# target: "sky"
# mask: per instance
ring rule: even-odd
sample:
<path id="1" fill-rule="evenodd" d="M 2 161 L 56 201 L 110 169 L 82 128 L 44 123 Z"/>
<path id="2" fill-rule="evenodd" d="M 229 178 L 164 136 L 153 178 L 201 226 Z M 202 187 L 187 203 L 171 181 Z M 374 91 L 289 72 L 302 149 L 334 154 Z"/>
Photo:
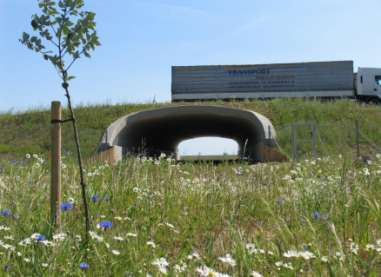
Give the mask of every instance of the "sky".
<path id="1" fill-rule="evenodd" d="M 243 64 L 297 62 L 339 60 L 353 60 L 356 67 L 381 67 L 381 49 L 380 20 L 381 0 L 282 0 L 237 0 L 233 1 L 229 0 L 87 0 L 85 8 L 96 13 L 97 28 L 102 45 L 94 52 L 91 59 L 81 59 L 73 68 L 73 74 L 78 77 L 71 83 L 74 105 L 129 103 L 166 102 L 170 102 L 171 72 L 172 65 Z M 65 101 L 58 76 L 52 66 L 35 53 L 25 48 L 18 40 L 23 31 L 31 32 L 30 19 L 32 14 L 38 12 L 37 0 L 0 0 L 0 112 L 21 111 L 36 108 L 48 108 L 52 100 Z"/>

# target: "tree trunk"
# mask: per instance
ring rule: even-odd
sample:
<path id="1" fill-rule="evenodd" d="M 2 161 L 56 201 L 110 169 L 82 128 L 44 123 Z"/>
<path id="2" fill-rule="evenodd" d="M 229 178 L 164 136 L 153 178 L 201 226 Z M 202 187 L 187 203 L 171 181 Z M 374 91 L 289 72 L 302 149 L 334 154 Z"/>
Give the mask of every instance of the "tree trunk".
<path id="1" fill-rule="evenodd" d="M 76 146 L 77 156 L 80 173 L 80 181 L 82 196 L 83 203 L 84 207 L 85 219 L 85 231 L 86 229 L 85 239 L 86 243 L 88 242 L 90 227 L 90 223 L 86 191 L 86 186 L 83 167 L 82 156 L 81 154 L 79 138 L 75 115 L 73 110 L 72 107 L 71 99 L 68 88 L 67 84 L 64 88 L 66 93 L 65 96 L 67 97 L 68 105 L 69 110 L 71 118 L 74 134 L 74 138 Z"/>

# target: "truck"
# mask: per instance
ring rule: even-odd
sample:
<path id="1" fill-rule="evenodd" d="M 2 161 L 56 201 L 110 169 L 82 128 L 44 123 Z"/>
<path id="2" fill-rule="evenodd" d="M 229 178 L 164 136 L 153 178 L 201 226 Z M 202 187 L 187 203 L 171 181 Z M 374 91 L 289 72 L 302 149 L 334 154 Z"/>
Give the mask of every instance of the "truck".
<path id="1" fill-rule="evenodd" d="M 183 101 L 243 99 L 260 99 L 284 97 L 289 98 L 297 97 L 314 98 L 352 98 L 381 100 L 381 68 L 370 68 L 360 67 L 354 73 L 354 61 L 327 61 L 325 62 L 314 62 L 271 64 L 229 65 L 180 66 L 172 66 L 172 80 L 171 89 L 172 101 Z"/>

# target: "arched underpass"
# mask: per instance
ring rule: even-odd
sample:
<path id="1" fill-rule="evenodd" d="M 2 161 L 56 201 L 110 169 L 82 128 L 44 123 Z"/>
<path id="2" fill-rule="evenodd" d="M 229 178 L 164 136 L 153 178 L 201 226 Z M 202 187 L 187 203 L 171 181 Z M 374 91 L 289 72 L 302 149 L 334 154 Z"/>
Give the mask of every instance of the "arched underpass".
<path id="1" fill-rule="evenodd" d="M 228 138 L 235 140 L 239 146 L 239 156 L 253 162 L 279 161 L 287 159 L 278 150 L 276 142 L 276 132 L 270 121 L 266 117 L 252 111 L 211 105 L 185 105 L 167 107 L 142 111 L 130 114 L 119 119 L 113 123 L 106 129 L 98 149 L 99 152 L 107 151 L 112 148 L 117 154 L 117 160 L 129 155 L 143 155 L 157 157 L 164 153 L 170 156 L 177 156 L 177 145 L 185 139 L 209 136 Z"/>

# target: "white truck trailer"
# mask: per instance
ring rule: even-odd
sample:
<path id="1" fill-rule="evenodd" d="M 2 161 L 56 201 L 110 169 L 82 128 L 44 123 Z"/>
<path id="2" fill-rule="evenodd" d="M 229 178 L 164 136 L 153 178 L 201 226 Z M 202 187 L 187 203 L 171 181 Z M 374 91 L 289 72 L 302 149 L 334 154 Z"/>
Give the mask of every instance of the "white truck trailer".
<path id="1" fill-rule="evenodd" d="M 287 98 L 300 97 L 334 98 L 352 97 L 351 98 L 381 99 L 381 68 L 359 68 L 356 74 L 353 69 L 353 61 L 332 61 L 328 62 L 315 62 L 280 64 L 240 65 L 191 66 L 172 66 L 172 101 L 188 101 L 226 99 L 259 99 L 285 97 Z"/>

